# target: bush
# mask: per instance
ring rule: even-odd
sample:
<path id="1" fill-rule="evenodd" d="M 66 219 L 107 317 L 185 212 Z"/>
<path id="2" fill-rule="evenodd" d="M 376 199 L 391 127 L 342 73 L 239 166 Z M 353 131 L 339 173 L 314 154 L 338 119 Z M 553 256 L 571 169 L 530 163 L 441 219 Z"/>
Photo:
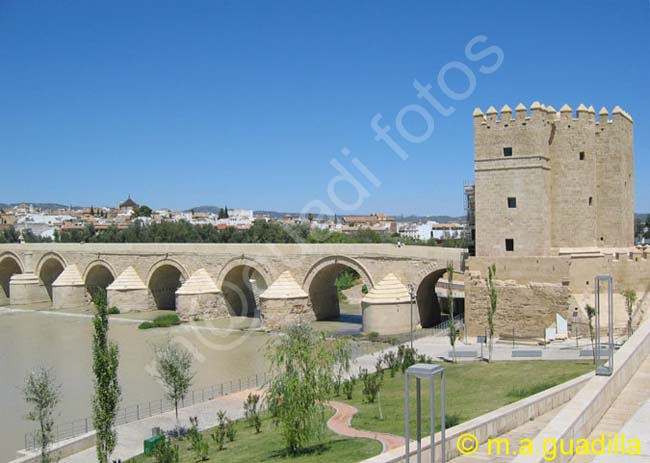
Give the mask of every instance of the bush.
<path id="1" fill-rule="evenodd" d="M 236 422 L 232 420 L 228 419 L 226 421 L 226 435 L 228 439 L 229 442 L 234 442 L 236 437 L 237 430 L 236 429 Z"/>
<path id="2" fill-rule="evenodd" d="M 362 294 L 366 295 L 367 293 L 368 295 L 369 290 L 367 285 L 365 284 L 364 283 L 361 289 Z"/>
<path id="3" fill-rule="evenodd" d="M 359 376 L 363 384 L 362 392 L 364 399 L 367 403 L 374 403 L 381 388 L 382 384 L 382 376 L 379 374 L 370 374 L 367 369 L 360 369 Z"/>
<path id="4" fill-rule="evenodd" d="M 110 315 L 113 315 L 120 314 L 120 309 L 114 306 L 107 309 L 107 313 Z"/>
<path id="5" fill-rule="evenodd" d="M 400 367 L 400 364 L 398 360 L 397 354 L 391 351 L 384 354 L 383 360 L 387 367 L 390 373 L 391 378 L 395 376 Z"/>
<path id="6" fill-rule="evenodd" d="M 217 445 L 218 450 L 222 450 L 225 449 L 225 444 L 227 437 L 230 441 L 230 435 L 228 431 L 228 422 L 230 421 L 226 416 L 226 412 L 220 409 L 217 413 L 217 419 L 218 423 L 214 432 L 210 435 Z M 235 439 L 233 434 L 233 438 L 231 441 Z"/>
<path id="7" fill-rule="evenodd" d="M 153 321 L 156 326 L 161 328 L 174 326 L 180 324 L 181 322 L 179 318 L 176 314 L 165 314 L 167 315 L 162 315 L 158 317 Z"/>
<path id="8" fill-rule="evenodd" d="M 139 325 L 139 329 L 164 328 L 166 328 L 177 325 L 180 325 L 181 322 L 179 318 L 176 314 L 165 314 L 167 315 L 162 315 L 151 321 L 144 322 Z"/>
<path id="9" fill-rule="evenodd" d="M 401 344 L 398 348 L 397 357 L 399 362 L 402 373 L 404 373 L 408 368 L 416 363 L 417 355 L 417 349 L 409 347 Z"/>
<path id="10" fill-rule="evenodd" d="M 351 400 L 353 398 L 353 394 L 354 388 L 356 384 L 356 378 L 352 375 L 351 377 L 343 382 L 342 387 L 343 392 L 347 399 L 347 400 Z"/>
<path id="11" fill-rule="evenodd" d="M 461 419 L 459 415 L 457 414 L 445 415 L 445 416 L 445 422 L 446 428 L 450 428 L 457 425 L 461 423 Z"/>
<path id="12" fill-rule="evenodd" d="M 376 341 L 379 337 L 379 333 L 377 332 L 371 332 L 367 334 L 367 338 L 372 341 Z"/>
<path id="13" fill-rule="evenodd" d="M 153 450 L 153 455 L 155 463 L 179 463 L 179 449 L 178 445 L 173 444 L 172 440 L 163 436 L 161 440 L 156 444 Z"/>
<path id="14" fill-rule="evenodd" d="M 255 427 L 256 433 L 261 433 L 261 427 L 262 423 L 260 415 L 259 405 L 260 399 L 260 395 L 256 394 L 249 393 L 248 397 L 244 403 L 245 417 L 251 427 Z"/>

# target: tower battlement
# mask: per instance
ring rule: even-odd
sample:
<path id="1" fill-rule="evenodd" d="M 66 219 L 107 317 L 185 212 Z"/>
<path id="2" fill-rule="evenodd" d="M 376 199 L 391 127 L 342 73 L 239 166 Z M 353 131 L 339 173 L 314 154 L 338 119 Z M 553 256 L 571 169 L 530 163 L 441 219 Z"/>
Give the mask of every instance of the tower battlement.
<path id="1" fill-rule="evenodd" d="M 513 122 L 526 122 L 533 121 L 537 122 L 576 121 L 593 122 L 598 125 L 608 123 L 633 123 L 633 117 L 619 106 L 614 107 L 609 120 L 609 111 L 604 107 L 596 114 L 594 106 L 587 107 L 583 104 L 579 105 L 575 111 L 567 104 L 563 105 L 558 112 L 553 106 L 547 106 L 536 101 L 528 108 L 522 103 L 517 104 L 514 112 L 506 103 L 499 112 L 494 106 L 490 106 L 485 113 L 478 107 L 473 112 L 475 124 L 487 127 L 491 124 L 509 124 Z"/>
<path id="2" fill-rule="evenodd" d="M 597 114 L 594 107 L 581 104 L 574 110 L 566 103 L 559 110 L 536 101 L 528 107 L 520 103 L 513 109 L 506 104 L 499 111 L 492 105 L 484 112 L 478 107 L 473 112 L 475 148 L 476 214 L 476 255 L 551 255 L 557 248 L 590 246 L 607 247 L 631 246 L 633 242 L 633 118 L 618 105 L 610 112 L 604 107 Z"/>

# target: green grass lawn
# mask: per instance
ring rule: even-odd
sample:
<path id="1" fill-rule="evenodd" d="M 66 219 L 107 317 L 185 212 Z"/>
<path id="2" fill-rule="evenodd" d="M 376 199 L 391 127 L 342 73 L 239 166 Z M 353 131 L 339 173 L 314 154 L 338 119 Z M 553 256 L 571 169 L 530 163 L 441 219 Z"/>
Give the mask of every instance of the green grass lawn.
<path id="1" fill-rule="evenodd" d="M 381 444 L 375 441 L 364 439 L 348 439 L 337 435 L 327 430 L 322 437 L 321 442 L 317 443 L 302 455 L 295 457 L 288 457 L 284 451 L 284 444 L 280 435 L 268 416 L 263 421 L 262 433 L 258 434 L 244 421 L 237 421 L 237 436 L 234 442 L 226 444 L 226 449 L 218 451 L 216 446 L 209 436 L 209 432 L 204 434 L 210 445 L 209 462 L 248 463 L 261 462 L 324 463 L 334 462 L 339 463 L 351 463 L 360 461 L 379 454 L 382 449 Z M 189 441 L 179 441 L 180 463 L 193 463 L 197 461 L 189 448 Z M 132 463 L 150 463 L 155 460 L 151 457 L 141 456 L 128 460 Z M 328 418 L 332 415 L 333 411 L 328 414 Z"/>
<path id="2" fill-rule="evenodd" d="M 447 376 L 447 416 L 453 415 L 458 424 L 578 376 L 594 368 L 589 361 L 517 361 L 511 362 L 445 364 Z M 270 419 L 265 417 L 262 433 L 258 434 L 243 421 L 238 422 L 236 441 L 228 444 L 226 450 L 218 451 L 206 432 L 206 437 L 210 445 L 210 462 L 222 461 L 231 463 L 270 462 L 319 463 L 331 462 L 343 463 L 359 461 L 381 453 L 381 446 L 378 442 L 362 439 L 346 439 L 326 430 L 320 443 L 316 443 L 308 452 L 297 457 L 290 457 L 285 454 L 282 438 Z M 349 403 L 359 409 L 359 413 L 353 418 L 352 426 L 360 429 L 404 435 L 404 375 L 398 373 L 391 379 L 389 371 L 385 371 L 381 397 L 384 420 L 378 418 L 378 403 L 368 404 L 363 401 L 360 381 L 356 385 L 352 400 L 348 401 L 343 397 L 334 397 L 332 400 Z M 194 455 L 189 449 L 189 441 L 180 441 L 180 462 L 185 463 L 196 462 Z M 423 385 L 423 434 L 428 434 L 428 385 Z M 136 463 L 151 463 L 153 459 L 142 455 L 129 461 Z M 415 384 L 411 387 L 413 405 L 415 402 Z M 415 430 L 415 412 L 413 407 L 412 429 Z M 437 403 L 438 414 L 440 409 Z"/>
<path id="3" fill-rule="evenodd" d="M 445 364 L 446 373 L 447 417 L 452 415 L 458 423 L 466 421 L 581 375 L 593 369 L 593 365 L 587 361 L 513 361 L 509 362 L 495 362 L 491 364 L 481 362 Z M 359 409 L 359 413 L 353 418 L 352 426 L 357 428 L 400 435 L 404 435 L 404 376 L 398 372 L 395 378 L 390 378 L 390 372 L 384 371 L 384 383 L 381 390 L 381 403 L 384 420 L 379 420 L 379 409 L 377 403 L 370 404 L 364 403 L 361 390 L 362 386 L 358 381 L 354 391 L 353 399 L 349 401 L 342 396 L 334 399 L 342 402 L 349 403 Z M 423 409 L 423 434 L 428 433 L 429 385 L 423 383 L 422 391 Z M 411 386 L 412 421 L 411 429 L 415 430 L 415 379 Z M 439 394 L 439 380 L 436 380 L 436 394 Z M 440 404 L 438 402 L 437 409 L 439 425 Z"/>

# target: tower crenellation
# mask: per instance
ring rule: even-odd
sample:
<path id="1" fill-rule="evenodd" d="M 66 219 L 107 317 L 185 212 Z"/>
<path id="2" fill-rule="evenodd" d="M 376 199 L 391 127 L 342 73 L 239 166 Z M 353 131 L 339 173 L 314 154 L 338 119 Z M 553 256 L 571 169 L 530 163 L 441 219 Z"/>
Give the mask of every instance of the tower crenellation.
<path id="1" fill-rule="evenodd" d="M 633 121 L 631 116 L 617 105 L 611 113 L 603 107 L 597 115 L 594 107 L 580 103 L 575 110 L 567 104 L 563 104 L 558 112 L 553 106 L 534 101 L 528 108 L 521 102 L 513 110 L 506 103 L 499 112 L 491 105 L 485 113 L 478 107 L 474 112 L 475 143 L 476 213 L 477 255 L 549 255 L 559 248 L 578 247 L 620 247 L 633 245 Z"/>

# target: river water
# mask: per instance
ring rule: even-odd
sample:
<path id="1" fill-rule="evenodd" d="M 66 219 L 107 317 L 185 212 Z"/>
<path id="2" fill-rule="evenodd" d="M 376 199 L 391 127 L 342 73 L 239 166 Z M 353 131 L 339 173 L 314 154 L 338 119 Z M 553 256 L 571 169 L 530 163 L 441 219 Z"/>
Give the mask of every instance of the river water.
<path id="1" fill-rule="evenodd" d="M 92 319 L 82 314 L 70 316 L 56 312 L 15 311 L 0 307 L 0 408 L 3 414 L 0 424 L 0 461 L 7 461 L 15 457 L 17 450 L 25 447 L 25 434 L 35 429 L 34 423 L 25 420 L 27 409 L 20 389 L 28 371 L 42 365 L 52 368 L 62 389 L 62 399 L 57 411 L 56 422 L 62 424 L 90 416 L 90 404 L 92 393 L 92 360 L 91 355 Z M 266 371 L 266 346 L 272 334 L 239 329 L 250 324 L 250 320 L 234 319 L 205 322 L 166 329 L 138 330 L 138 323 L 131 319 L 138 314 L 111 316 L 110 337 L 119 344 L 120 352 L 119 376 L 123 394 L 123 406 L 164 398 L 163 389 L 150 373 L 154 358 L 154 347 L 172 339 L 181 343 L 194 353 L 195 380 L 192 388 L 197 390 Z M 358 309 L 348 307 L 349 314 L 343 317 L 344 322 L 316 322 L 317 328 L 328 331 L 353 332 L 359 329 Z"/>

